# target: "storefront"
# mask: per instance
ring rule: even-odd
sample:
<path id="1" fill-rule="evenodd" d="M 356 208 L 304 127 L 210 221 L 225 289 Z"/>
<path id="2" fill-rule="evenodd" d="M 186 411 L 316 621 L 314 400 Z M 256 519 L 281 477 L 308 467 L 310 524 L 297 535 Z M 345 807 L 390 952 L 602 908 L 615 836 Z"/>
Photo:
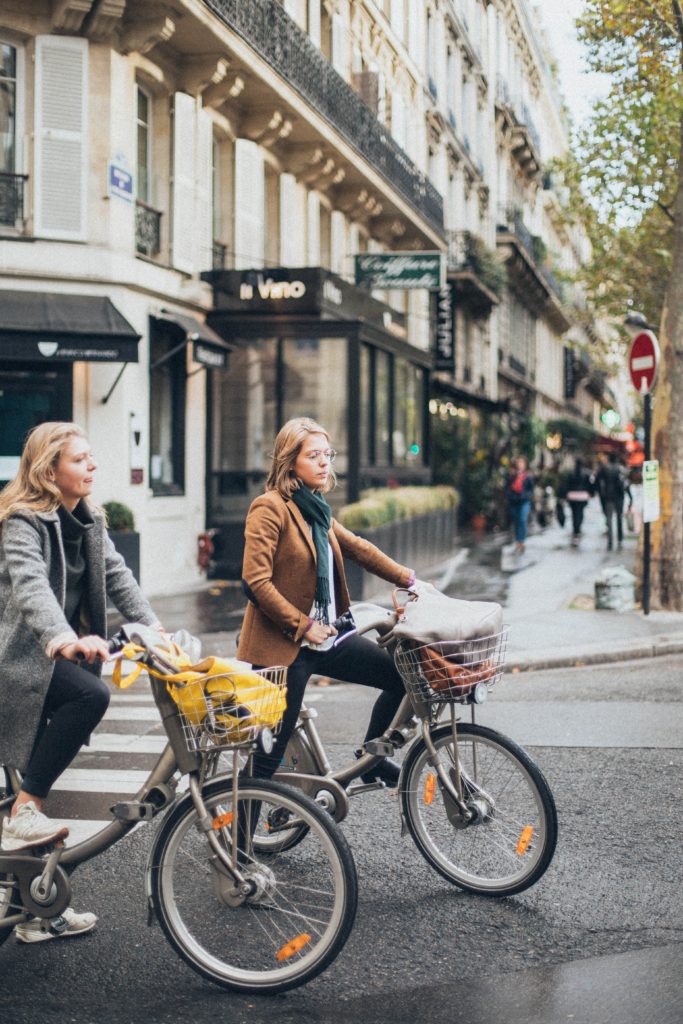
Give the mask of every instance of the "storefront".
<path id="1" fill-rule="evenodd" d="M 409 344 L 404 317 L 363 290 L 322 268 L 278 268 L 265 271 L 216 271 L 203 276 L 213 284 L 215 309 L 207 321 L 233 348 L 229 372 L 214 371 L 207 381 L 207 526 L 218 530 L 216 541 L 217 572 L 222 575 L 240 575 L 243 523 L 250 501 L 263 490 L 274 438 L 282 424 L 294 416 L 310 415 L 328 429 L 338 453 L 335 468 L 339 483 L 330 499 L 334 507 L 356 500 L 364 487 L 429 482 L 428 380 L 431 356 Z"/>
<path id="2" fill-rule="evenodd" d="M 16 475 L 25 437 L 31 428 L 47 420 L 71 420 L 73 416 L 73 382 L 74 364 L 78 362 L 107 362 L 124 364 L 138 361 L 138 334 L 108 298 L 97 296 L 0 290 L 0 487 Z"/>

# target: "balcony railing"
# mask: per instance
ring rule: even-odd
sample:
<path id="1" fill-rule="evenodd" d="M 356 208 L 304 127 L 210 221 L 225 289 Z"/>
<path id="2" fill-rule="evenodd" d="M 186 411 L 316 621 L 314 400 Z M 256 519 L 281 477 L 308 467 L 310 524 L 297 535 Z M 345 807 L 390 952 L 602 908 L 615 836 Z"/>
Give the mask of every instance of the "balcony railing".
<path id="1" fill-rule="evenodd" d="M 276 0 L 204 0 L 205 4 L 227 25 L 238 34 L 352 146 L 379 171 L 394 189 L 439 232 L 443 232 L 443 200 L 437 190 L 417 168 L 352 88 L 333 67 Z"/>
<path id="2" fill-rule="evenodd" d="M 506 270 L 494 251 L 488 248 L 480 237 L 466 230 L 448 232 L 448 271 L 453 272 L 468 271 L 474 275 L 488 291 L 499 298 L 503 292 L 507 277 Z"/>
<path id="3" fill-rule="evenodd" d="M 532 234 L 524 222 L 521 211 L 515 207 L 508 207 L 502 206 L 499 211 L 497 228 L 499 232 L 508 232 L 514 235 L 522 246 L 538 272 L 548 286 L 562 302 L 566 301 L 566 289 L 549 265 L 547 246 L 540 236 Z"/>
<path id="4" fill-rule="evenodd" d="M 135 216 L 136 252 L 151 257 L 157 256 L 161 248 L 161 221 L 162 213 L 140 200 L 136 200 Z"/>
<path id="5" fill-rule="evenodd" d="M 21 227 L 25 219 L 24 206 L 24 189 L 29 176 L 18 174 L 0 172 L 0 226 Z"/>

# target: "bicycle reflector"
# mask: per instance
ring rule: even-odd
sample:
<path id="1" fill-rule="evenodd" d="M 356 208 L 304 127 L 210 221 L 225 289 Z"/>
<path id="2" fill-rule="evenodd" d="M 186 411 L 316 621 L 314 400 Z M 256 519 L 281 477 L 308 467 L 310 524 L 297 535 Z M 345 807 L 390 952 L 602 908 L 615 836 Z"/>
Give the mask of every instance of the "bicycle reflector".
<path id="1" fill-rule="evenodd" d="M 532 839 L 534 830 L 533 826 L 528 825 L 523 829 L 517 844 L 516 853 L 521 856 L 527 851 Z"/>
<path id="2" fill-rule="evenodd" d="M 432 805 L 434 798 L 436 776 L 431 772 L 427 774 L 424 787 L 424 803 L 428 805 Z"/>
<path id="3" fill-rule="evenodd" d="M 233 812 L 227 812 L 213 818 L 213 829 L 218 831 L 231 825 L 233 820 Z"/>
<path id="4" fill-rule="evenodd" d="M 306 933 L 302 933 L 291 940 L 278 950 L 275 954 L 277 960 L 282 962 L 292 957 L 311 941 L 311 935 Z"/>

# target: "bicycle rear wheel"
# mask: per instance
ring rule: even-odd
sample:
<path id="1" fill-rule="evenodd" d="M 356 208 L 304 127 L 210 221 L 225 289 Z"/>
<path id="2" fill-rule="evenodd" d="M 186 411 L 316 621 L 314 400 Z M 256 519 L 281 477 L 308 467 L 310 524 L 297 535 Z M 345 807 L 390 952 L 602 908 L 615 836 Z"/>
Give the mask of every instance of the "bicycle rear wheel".
<path id="1" fill-rule="evenodd" d="M 240 780 L 238 807 L 234 809 L 231 779 L 221 778 L 205 785 L 202 794 L 217 834 L 228 853 L 232 845 L 232 817 L 235 812 L 241 823 L 251 822 L 249 829 L 241 828 L 239 866 L 248 879 L 250 894 L 239 893 L 226 869 L 218 862 L 200 828 L 196 810 L 188 796 L 171 812 L 158 837 L 150 859 L 149 884 L 154 908 L 169 942 L 192 968 L 223 987 L 244 992 L 275 993 L 299 986 L 323 971 L 337 957 L 351 932 L 357 905 L 357 881 L 355 867 L 348 845 L 331 818 L 309 798 L 281 784 L 260 780 Z M 279 814 L 302 822 L 308 830 L 308 840 L 294 853 L 274 851 L 259 852 L 258 838 Z"/>
<path id="2" fill-rule="evenodd" d="M 521 892 L 539 880 L 551 862 L 557 839 L 557 816 L 552 793 L 542 773 L 522 748 L 498 732 L 475 724 L 458 723 L 457 740 L 464 799 L 473 816 L 469 823 L 440 784 L 437 774 L 429 762 L 429 752 L 423 740 L 414 744 L 406 758 L 401 795 L 402 811 L 412 836 L 421 853 L 442 876 L 465 890 L 491 896 L 503 896 Z M 433 729 L 431 737 L 440 762 L 456 785 L 454 746 L 451 726 L 446 724 Z"/>

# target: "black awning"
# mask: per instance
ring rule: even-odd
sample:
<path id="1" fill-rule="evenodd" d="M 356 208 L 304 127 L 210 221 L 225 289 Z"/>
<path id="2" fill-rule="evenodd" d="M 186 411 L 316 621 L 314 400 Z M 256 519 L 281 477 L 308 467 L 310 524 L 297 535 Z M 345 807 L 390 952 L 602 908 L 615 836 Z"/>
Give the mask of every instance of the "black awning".
<path id="1" fill-rule="evenodd" d="M 99 362 L 137 362 L 139 335 L 107 297 L 71 294 L 0 290 L 0 359 L 48 362 L 94 361 Z"/>
<path id="2" fill-rule="evenodd" d="M 181 330 L 187 341 L 192 342 L 193 348 L 192 356 L 194 361 L 210 368 L 227 369 L 229 355 L 232 350 L 222 337 L 207 324 L 190 314 L 180 313 L 167 309 L 163 309 L 154 319 L 172 324 Z"/>

